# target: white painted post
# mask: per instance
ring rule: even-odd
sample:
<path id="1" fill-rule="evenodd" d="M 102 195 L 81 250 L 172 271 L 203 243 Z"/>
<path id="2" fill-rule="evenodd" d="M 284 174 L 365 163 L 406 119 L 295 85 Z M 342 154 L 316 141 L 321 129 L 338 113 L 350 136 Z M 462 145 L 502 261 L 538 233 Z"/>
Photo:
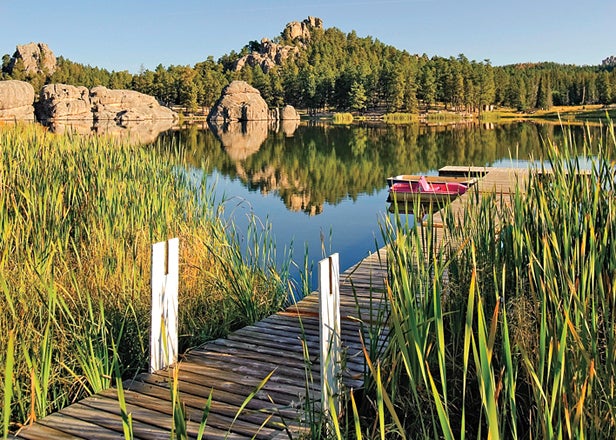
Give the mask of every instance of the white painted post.
<path id="1" fill-rule="evenodd" d="M 179 259 L 179 238 L 174 238 L 164 242 L 155 243 L 152 247 L 151 278 L 152 306 L 152 319 L 150 349 L 150 372 L 162 369 L 177 361 L 178 347 L 178 325 L 177 321 L 178 305 Z"/>
<path id="2" fill-rule="evenodd" d="M 337 253 L 319 262 L 319 306 L 320 328 L 320 370 L 321 376 L 322 408 L 325 413 L 329 414 L 329 399 L 333 399 L 335 411 L 339 414 L 340 410 L 340 402 L 339 398 L 341 374 L 340 370 L 341 356 L 340 323 L 340 309 L 339 278 L 339 256 Z"/>

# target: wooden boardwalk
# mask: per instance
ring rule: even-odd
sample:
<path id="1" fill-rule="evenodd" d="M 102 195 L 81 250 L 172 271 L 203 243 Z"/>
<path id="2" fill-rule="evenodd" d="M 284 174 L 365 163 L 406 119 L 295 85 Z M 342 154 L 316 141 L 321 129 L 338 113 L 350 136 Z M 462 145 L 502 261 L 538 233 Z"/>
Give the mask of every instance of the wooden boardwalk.
<path id="1" fill-rule="evenodd" d="M 529 176 L 529 169 L 521 168 L 460 167 L 448 166 L 439 170 L 439 174 L 447 176 L 469 177 L 477 177 L 478 179 L 474 186 L 468 189 L 464 195 L 458 197 L 450 203 L 448 209 L 454 218 L 460 218 L 469 202 L 469 198 L 486 194 L 492 194 L 502 199 L 503 203 L 508 205 L 511 195 L 515 193 L 517 185 L 524 192 Z M 443 243 L 443 230 L 445 226 L 445 222 L 440 211 L 434 214 L 433 219 L 433 223 L 436 228 L 437 243 Z"/>
<path id="2" fill-rule="evenodd" d="M 186 416 L 188 437 L 196 438 L 206 402 L 211 392 L 212 400 L 204 439 L 272 439 L 295 438 L 307 430 L 305 405 L 320 405 L 318 293 L 314 293 L 292 307 L 233 333 L 226 338 L 213 341 L 189 351 L 177 365 L 179 392 Z M 386 275 L 385 253 L 382 249 L 341 274 L 340 298 L 342 343 L 345 350 L 343 382 L 347 389 L 363 387 L 365 369 L 360 334 L 370 343 L 369 330 L 378 329 L 387 305 L 383 294 Z M 82 400 L 42 419 L 18 432 L 15 438 L 36 439 L 124 439 L 117 389 L 109 389 Z M 170 369 L 140 376 L 124 382 L 126 409 L 132 418 L 134 439 L 169 439 L 172 428 L 171 373 Z M 240 413 L 239 407 L 270 372 L 272 376 Z M 382 328 L 373 341 L 383 341 L 387 330 Z"/>
<path id="3" fill-rule="evenodd" d="M 211 393 L 212 401 L 204 439 L 273 439 L 296 438 L 308 429 L 305 409 L 311 405 L 320 406 L 319 339 L 318 293 L 314 293 L 298 303 L 253 325 L 189 351 L 177 365 L 179 393 L 186 415 L 188 437 L 196 438 L 206 402 Z M 368 347 L 371 342 L 382 343 L 388 330 L 382 326 L 387 309 L 384 291 L 384 281 L 387 275 L 386 250 L 382 249 L 341 274 L 340 292 L 342 340 L 345 353 L 343 381 L 347 389 L 363 388 L 365 368 L 360 334 Z M 15 438 L 38 439 L 124 439 L 117 389 L 110 389 L 80 401 L 21 430 Z M 132 419 L 134 439 L 169 439 L 172 430 L 171 373 L 170 369 L 140 376 L 124 383 L 126 408 Z M 445 167 L 439 171 L 443 175 L 480 177 L 476 187 L 452 202 L 450 208 L 454 214 L 460 213 L 474 191 L 495 193 L 505 196 L 513 192 L 517 180 L 523 185 L 528 177 L 527 170 L 487 168 Z M 271 372 L 271 377 L 243 410 L 238 411 L 246 399 Z M 443 229 L 442 218 L 436 213 L 434 218 L 436 229 Z"/>

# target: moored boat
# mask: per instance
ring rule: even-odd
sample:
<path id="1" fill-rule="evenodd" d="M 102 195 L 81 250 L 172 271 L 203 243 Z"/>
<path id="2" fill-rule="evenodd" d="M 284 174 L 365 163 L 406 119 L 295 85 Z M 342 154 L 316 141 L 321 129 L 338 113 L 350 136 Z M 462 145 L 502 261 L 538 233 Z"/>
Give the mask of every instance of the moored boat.
<path id="1" fill-rule="evenodd" d="M 477 177 L 464 177 L 442 176 L 434 176 L 412 175 L 405 174 L 387 178 L 388 187 L 391 188 L 394 183 L 416 183 L 423 178 L 429 183 L 459 183 L 468 187 L 474 185 L 477 181 Z"/>
<path id="2" fill-rule="evenodd" d="M 411 180 L 391 182 L 388 200 L 390 202 L 413 202 L 417 201 L 422 204 L 429 203 L 446 203 L 465 193 L 468 188 L 465 184 L 456 181 L 434 182 L 429 182 L 425 176 L 421 176 L 415 181 Z"/>

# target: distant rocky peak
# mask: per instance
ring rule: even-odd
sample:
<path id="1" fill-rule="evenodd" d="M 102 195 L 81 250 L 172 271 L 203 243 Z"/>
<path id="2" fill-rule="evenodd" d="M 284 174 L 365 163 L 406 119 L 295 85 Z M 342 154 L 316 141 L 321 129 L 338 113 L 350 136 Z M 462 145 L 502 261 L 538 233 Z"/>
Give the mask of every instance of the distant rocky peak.
<path id="1" fill-rule="evenodd" d="M 313 17 L 309 17 L 300 23 L 296 21 L 287 24 L 282 34 L 283 38 L 287 41 L 291 41 L 294 45 L 284 45 L 273 42 L 266 38 L 263 38 L 258 46 L 258 50 L 254 50 L 241 58 L 235 63 L 234 70 L 239 71 L 246 65 L 253 67 L 259 65 L 265 74 L 272 68 L 283 63 L 289 56 L 298 54 L 301 48 L 310 40 L 313 29 L 323 29 L 323 21 L 319 18 Z"/>
<path id="2" fill-rule="evenodd" d="M 32 42 L 27 44 L 17 46 L 14 54 L 9 63 L 9 74 L 13 74 L 13 71 L 18 61 L 21 60 L 23 68 L 24 74 L 32 74 L 45 73 L 49 75 L 53 74 L 57 67 L 57 61 L 55 56 L 46 43 L 34 43 Z"/>
<path id="3" fill-rule="evenodd" d="M 301 22 L 294 21 L 287 24 L 283 32 L 283 36 L 293 41 L 298 41 L 306 42 L 310 40 L 312 31 L 315 29 L 323 29 L 323 21 L 319 18 L 310 16 Z"/>

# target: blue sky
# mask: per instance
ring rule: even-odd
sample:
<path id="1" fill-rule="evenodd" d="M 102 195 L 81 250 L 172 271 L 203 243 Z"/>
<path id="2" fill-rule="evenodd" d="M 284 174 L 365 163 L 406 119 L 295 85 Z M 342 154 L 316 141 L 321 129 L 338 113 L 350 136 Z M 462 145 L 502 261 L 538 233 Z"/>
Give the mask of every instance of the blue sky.
<path id="1" fill-rule="evenodd" d="M 382 0 L 366 1 L 340 0 L 294 1 L 270 0 L 248 1 L 241 0 L 212 2 L 189 0 L 180 2 L 159 0 L 108 0 L 102 1 L 78 0 L 0 0 L 0 55 L 13 53 L 17 45 L 33 42 L 46 42 L 55 54 L 83 64 L 114 70 L 127 70 L 134 74 L 142 68 L 153 69 L 158 65 L 193 65 L 211 55 L 216 59 L 232 50 L 238 51 L 250 41 L 277 37 L 289 21 L 300 21 L 311 15 L 323 19 L 325 28 L 335 27 L 347 33 L 353 30 L 361 37 L 369 36 L 412 53 L 449 57 L 461 54 L 472 60 L 489 59 L 493 65 L 545 61 L 583 65 L 596 65 L 609 55 L 616 55 L 616 38 L 613 33 L 616 1 L 612 0 Z"/>

